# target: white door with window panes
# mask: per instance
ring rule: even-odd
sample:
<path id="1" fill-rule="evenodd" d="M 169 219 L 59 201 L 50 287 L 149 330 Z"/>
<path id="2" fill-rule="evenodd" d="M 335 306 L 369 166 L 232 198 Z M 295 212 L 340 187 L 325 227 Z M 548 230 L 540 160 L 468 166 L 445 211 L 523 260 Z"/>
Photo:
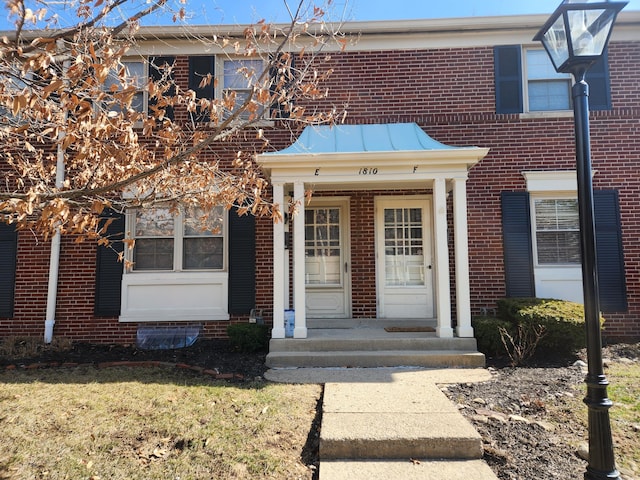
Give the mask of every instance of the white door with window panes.
<path id="1" fill-rule="evenodd" d="M 431 202 L 429 197 L 377 198 L 376 203 L 376 257 L 377 275 L 378 317 L 391 319 L 410 318 L 433 318 L 433 288 L 431 242 L 431 217 L 430 210 Z"/>
<path id="2" fill-rule="evenodd" d="M 346 318 L 350 316 L 350 294 L 348 242 L 348 200 L 337 202 L 333 199 L 329 203 L 321 198 L 305 208 L 305 272 L 306 312 L 307 318 Z"/>

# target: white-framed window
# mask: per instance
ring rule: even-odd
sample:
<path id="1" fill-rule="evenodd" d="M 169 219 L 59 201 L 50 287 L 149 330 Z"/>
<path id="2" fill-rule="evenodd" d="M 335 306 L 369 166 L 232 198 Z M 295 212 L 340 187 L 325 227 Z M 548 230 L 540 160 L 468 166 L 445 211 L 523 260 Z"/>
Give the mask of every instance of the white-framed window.
<path id="1" fill-rule="evenodd" d="M 234 108 L 231 113 L 242 105 L 249 96 L 266 66 L 264 61 L 259 58 L 233 57 L 227 57 L 219 56 L 217 63 L 218 80 L 216 95 L 220 98 L 225 98 L 229 96 L 235 97 L 235 103 Z M 259 105 L 259 110 L 252 111 L 248 109 L 243 112 L 241 116 L 243 120 L 249 119 L 253 115 L 258 115 L 262 118 L 268 116 L 268 109 Z"/>
<path id="2" fill-rule="evenodd" d="M 104 84 L 104 89 L 111 93 L 116 93 L 120 91 L 131 89 L 132 96 L 129 108 L 134 111 L 140 113 L 146 112 L 147 102 L 147 96 L 146 87 L 148 76 L 148 67 L 147 63 L 143 58 L 123 60 L 119 66 L 110 72 Z M 120 110 L 118 105 L 106 105 L 110 111 L 118 111 Z M 124 79 L 124 84 L 120 77 L 121 74 Z"/>
<path id="3" fill-rule="evenodd" d="M 523 57 L 524 63 L 525 79 L 524 86 L 526 103 L 525 108 L 528 112 L 543 111 L 558 111 L 571 109 L 571 93 L 572 79 L 570 73 L 557 73 L 546 51 L 542 49 L 525 49 Z"/>
<path id="4" fill-rule="evenodd" d="M 130 226 L 129 231 L 135 241 L 133 250 L 130 254 L 133 271 L 180 271 L 191 270 L 221 271 L 226 269 L 226 210 L 222 207 L 216 207 L 207 213 L 198 208 L 180 208 L 174 211 L 167 207 L 154 207 L 143 209 L 137 209 L 130 213 L 129 218 Z"/>
<path id="5" fill-rule="evenodd" d="M 580 265 L 581 261 L 578 204 L 576 196 L 531 196 L 532 207 L 535 259 L 537 265 L 545 266 Z"/>

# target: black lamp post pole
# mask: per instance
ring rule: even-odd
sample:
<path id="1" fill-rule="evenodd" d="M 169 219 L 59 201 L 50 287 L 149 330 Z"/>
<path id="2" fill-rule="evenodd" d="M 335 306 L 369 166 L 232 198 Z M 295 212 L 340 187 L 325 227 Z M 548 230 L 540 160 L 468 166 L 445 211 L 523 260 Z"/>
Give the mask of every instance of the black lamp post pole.
<path id="1" fill-rule="evenodd" d="M 585 75 L 589 65 L 579 65 L 571 71 L 575 79 L 575 83 L 572 89 L 574 113 L 579 215 L 582 258 L 582 273 L 588 368 L 586 379 L 587 392 L 584 402 L 588 408 L 589 462 L 584 476 L 585 480 L 595 480 L 620 479 L 615 463 L 609 413 L 612 402 L 607 396 L 607 381 L 603 367 L 596 257 L 596 248 L 589 124 L 588 85 L 585 80 Z"/>

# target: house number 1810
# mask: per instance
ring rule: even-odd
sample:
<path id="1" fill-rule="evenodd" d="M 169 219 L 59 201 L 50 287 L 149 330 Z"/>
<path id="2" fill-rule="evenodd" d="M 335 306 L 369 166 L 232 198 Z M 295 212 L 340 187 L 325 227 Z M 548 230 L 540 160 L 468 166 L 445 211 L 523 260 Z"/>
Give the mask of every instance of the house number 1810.
<path id="1" fill-rule="evenodd" d="M 378 168 L 368 168 L 367 167 L 359 169 L 358 174 L 361 175 L 376 175 L 378 172 Z"/>

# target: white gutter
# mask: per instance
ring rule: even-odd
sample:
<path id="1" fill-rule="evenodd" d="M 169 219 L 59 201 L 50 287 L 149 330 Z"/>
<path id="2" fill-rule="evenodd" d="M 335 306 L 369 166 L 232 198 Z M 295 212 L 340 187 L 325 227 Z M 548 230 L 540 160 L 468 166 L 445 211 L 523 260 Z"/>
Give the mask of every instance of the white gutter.
<path id="1" fill-rule="evenodd" d="M 59 275 L 60 252 L 61 240 L 60 228 L 56 227 L 51 243 L 47 299 L 45 322 L 44 343 L 48 344 L 52 342 L 56 311 L 57 301 L 57 291 Z M 64 184 L 65 173 L 64 156 L 64 151 L 62 147 L 62 142 L 65 136 L 65 131 L 61 129 L 58 134 L 58 139 L 55 186 L 58 190 L 62 188 Z M 63 66 L 63 72 L 67 70 L 69 66 L 69 61 L 65 60 Z M 64 111 L 64 121 L 66 122 L 68 112 Z"/>

